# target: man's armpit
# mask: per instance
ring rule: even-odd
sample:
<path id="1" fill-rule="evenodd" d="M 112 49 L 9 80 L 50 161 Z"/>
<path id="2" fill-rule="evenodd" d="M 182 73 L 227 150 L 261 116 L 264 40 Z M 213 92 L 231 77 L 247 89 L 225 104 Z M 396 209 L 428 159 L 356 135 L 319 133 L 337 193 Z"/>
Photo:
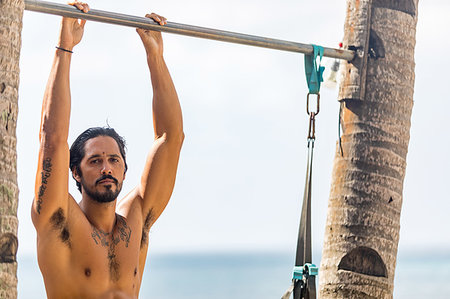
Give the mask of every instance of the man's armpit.
<path id="1" fill-rule="evenodd" d="M 150 228 L 154 221 L 154 218 L 153 209 L 150 209 L 145 218 L 145 219 L 142 230 L 141 244 L 141 248 L 145 245 L 149 244 L 148 243 L 148 237 Z"/>
<path id="2" fill-rule="evenodd" d="M 54 212 L 50 219 L 50 223 L 53 229 L 59 234 L 58 236 L 60 240 L 70 248 L 71 248 L 70 233 L 69 231 L 67 219 L 62 208 L 60 208 L 55 212 Z"/>

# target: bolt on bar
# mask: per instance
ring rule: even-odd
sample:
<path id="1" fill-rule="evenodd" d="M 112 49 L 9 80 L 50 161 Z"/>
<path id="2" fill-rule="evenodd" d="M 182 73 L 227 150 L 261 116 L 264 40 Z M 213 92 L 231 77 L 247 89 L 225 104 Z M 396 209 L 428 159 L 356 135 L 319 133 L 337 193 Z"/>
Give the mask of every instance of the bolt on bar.
<path id="1" fill-rule="evenodd" d="M 140 17 L 117 13 L 92 9 L 87 13 L 82 12 L 70 5 L 34 0 L 25 0 L 25 10 L 82 19 L 131 27 L 138 28 L 136 27 L 152 30 L 214 40 L 274 49 L 305 54 L 313 54 L 313 48 L 311 45 L 269 38 L 213 29 L 189 25 L 170 22 L 163 26 L 148 18 Z M 353 59 L 355 54 L 353 51 L 329 48 L 324 48 L 324 56 L 334 58 L 343 59 L 349 61 Z"/>

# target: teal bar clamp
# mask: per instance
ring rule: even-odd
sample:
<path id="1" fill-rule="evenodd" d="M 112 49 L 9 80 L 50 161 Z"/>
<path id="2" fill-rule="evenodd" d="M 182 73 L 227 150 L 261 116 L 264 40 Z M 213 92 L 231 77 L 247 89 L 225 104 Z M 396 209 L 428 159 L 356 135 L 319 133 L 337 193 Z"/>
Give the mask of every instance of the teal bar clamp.
<path id="1" fill-rule="evenodd" d="M 305 267 L 308 267 L 308 271 L 310 276 L 317 276 L 319 271 L 319 268 L 314 264 L 305 264 Z"/>
<path id="2" fill-rule="evenodd" d="M 295 266 L 293 270 L 293 279 L 296 280 L 302 280 L 304 275 L 313 276 L 317 276 L 319 271 L 319 269 L 315 264 L 307 263 L 305 265 L 301 266 Z"/>
<path id="3" fill-rule="evenodd" d="M 295 266 L 293 272 L 293 279 L 298 280 L 304 279 L 303 278 L 303 266 Z"/>
<path id="4" fill-rule="evenodd" d="M 305 71 L 309 92 L 311 94 L 318 94 L 320 90 L 320 85 L 323 80 L 323 74 L 325 67 L 320 65 L 322 60 L 324 51 L 323 47 L 319 46 L 313 44 L 313 54 L 304 54 L 305 66 Z M 319 56 L 319 62 L 316 61 Z"/>

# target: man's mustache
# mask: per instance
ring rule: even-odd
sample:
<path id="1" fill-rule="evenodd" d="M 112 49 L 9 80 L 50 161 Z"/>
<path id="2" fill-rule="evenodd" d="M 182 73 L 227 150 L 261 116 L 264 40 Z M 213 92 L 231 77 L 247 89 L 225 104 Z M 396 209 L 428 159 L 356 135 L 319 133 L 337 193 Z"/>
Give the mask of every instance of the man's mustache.
<path id="1" fill-rule="evenodd" d="M 116 185 L 118 184 L 118 180 L 112 176 L 110 175 L 103 175 L 103 176 L 96 180 L 95 184 L 97 185 L 100 181 L 107 179 L 113 180 Z"/>

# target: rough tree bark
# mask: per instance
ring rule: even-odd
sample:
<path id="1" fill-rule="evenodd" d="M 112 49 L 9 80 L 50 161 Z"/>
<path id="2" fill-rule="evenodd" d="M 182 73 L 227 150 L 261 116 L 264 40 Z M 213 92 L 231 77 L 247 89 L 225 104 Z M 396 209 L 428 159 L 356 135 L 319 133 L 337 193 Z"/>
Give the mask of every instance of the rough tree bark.
<path id="1" fill-rule="evenodd" d="M 23 0 L 0 0 L 0 123 L 0 298 L 17 298 L 17 263 L 16 256 L 18 244 L 17 237 L 17 229 L 18 225 L 17 216 L 18 193 L 16 163 L 16 125 L 18 109 L 19 63 L 21 40 L 22 19 L 24 6 Z"/>
<path id="2" fill-rule="evenodd" d="M 350 63 L 341 64 L 341 82 L 340 91 L 342 136 L 341 147 L 337 144 L 329 202 L 324 244 L 319 279 L 319 298 L 393 298 L 394 277 L 399 236 L 402 196 L 408 146 L 414 86 L 414 55 L 418 0 L 348 0 L 345 28 L 344 47 L 357 50 L 359 56 Z"/>

